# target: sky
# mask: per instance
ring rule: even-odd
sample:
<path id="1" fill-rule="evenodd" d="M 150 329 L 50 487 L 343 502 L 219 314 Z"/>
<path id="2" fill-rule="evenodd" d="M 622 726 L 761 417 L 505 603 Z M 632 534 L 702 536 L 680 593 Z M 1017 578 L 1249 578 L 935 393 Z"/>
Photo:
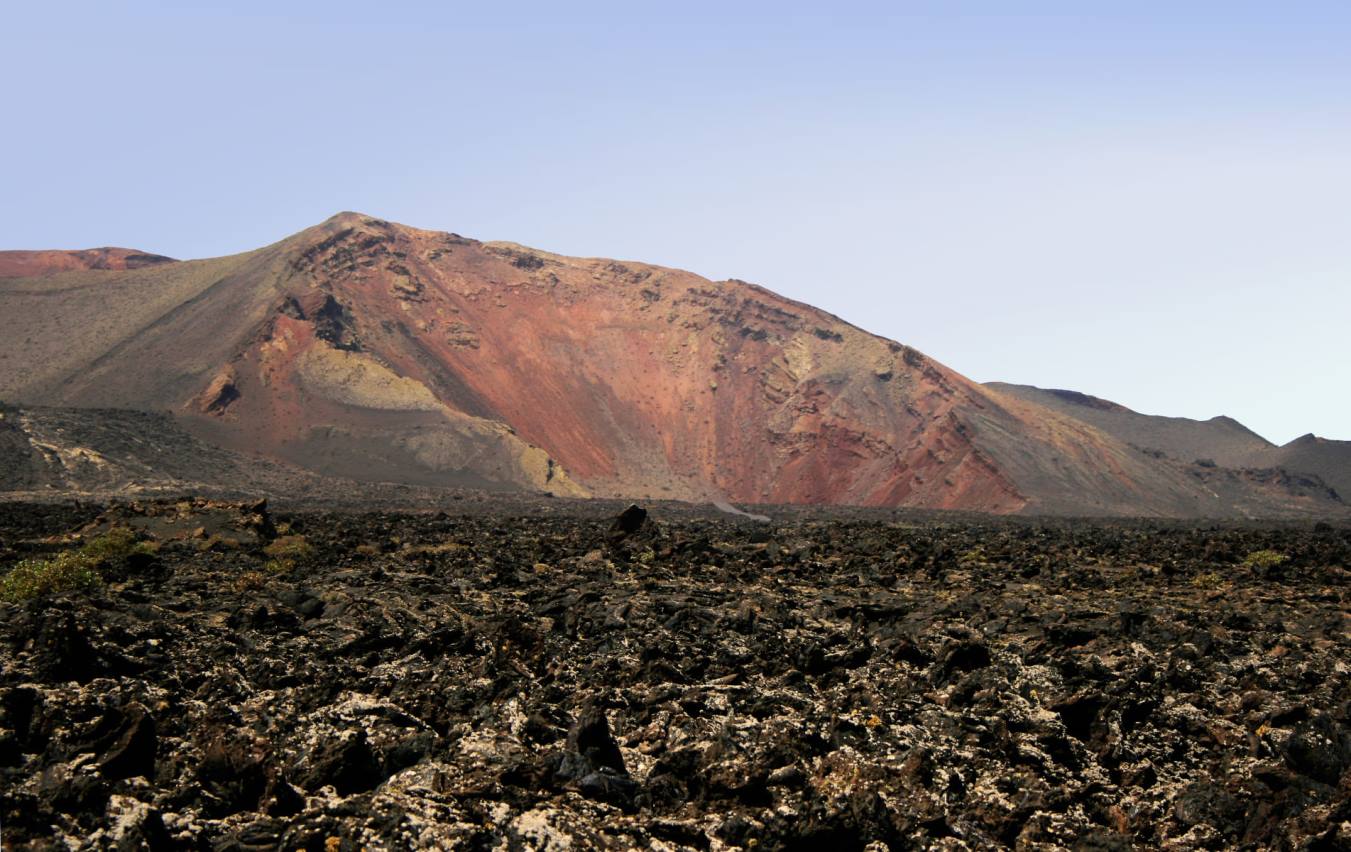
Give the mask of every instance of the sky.
<path id="1" fill-rule="evenodd" d="M 184 258 L 224 255 L 262 246 L 345 210 L 482 239 L 510 240 L 557 253 L 639 260 L 755 282 L 919 349 L 974 379 L 1083 390 L 1147 413 L 1200 418 L 1229 414 L 1278 444 L 1306 433 L 1351 440 L 1351 3 L 1249 2 L 622 3 L 11 3 L 0 42 L 6 118 L 0 134 L 0 249 L 122 245 Z"/>

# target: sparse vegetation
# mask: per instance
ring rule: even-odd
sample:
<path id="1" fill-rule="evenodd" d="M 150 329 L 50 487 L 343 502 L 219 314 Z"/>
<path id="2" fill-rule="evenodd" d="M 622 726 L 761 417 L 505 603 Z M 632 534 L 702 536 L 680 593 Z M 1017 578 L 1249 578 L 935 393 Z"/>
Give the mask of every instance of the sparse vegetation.
<path id="1" fill-rule="evenodd" d="M 239 550 L 241 546 L 238 540 L 230 537 L 215 533 L 198 542 L 197 549 L 201 552 L 216 551 L 221 552 L 226 551 Z"/>
<path id="2" fill-rule="evenodd" d="M 309 559 L 314 553 L 314 548 L 302 535 L 287 535 L 276 538 L 264 548 L 264 553 L 270 557 L 297 560 Z"/>
<path id="3" fill-rule="evenodd" d="M 136 553 L 150 554 L 158 550 L 157 543 L 146 540 L 139 540 L 136 532 L 128 527 L 116 527 L 86 543 L 77 552 L 97 561 L 103 561 L 126 557 Z"/>
<path id="4" fill-rule="evenodd" d="M 1206 571 L 1193 576 L 1191 582 L 1192 586 L 1199 589 L 1216 589 L 1223 585 L 1223 579 L 1219 573 L 1215 571 Z"/>
<path id="5" fill-rule="evenodd" d="M 1247 568 L 1268 569 L 1280 566 L 1287 561 L 1288 557 L 1284 554 L 1270 549 L 1263 549 L 1251 553 L 1243 560 L 1242 565 Z"/>
<path id="6" fill-rule="evenodd" d="M 287 559 L 270 559 L 264 563 L 263 570 L 267 575 L 276 576 L 287 574 L 295 568 L 296 564 L 293 560 Z"/>
<path id="7" fill-rule="evenodd" d="M 153 543 L 137 540 L 135 532 L 127 528 L 116 528 L 89 541 L 77 549 L 63 552 L 48 558 L 26 559 L 16 564 L 0 580 L 0 600 L 16 603 L 56 593 L 94 589 L 102 583 L 100 567 L 109 561 L 125 558 L 136 553 L 152 553 L 157 549 Z"/>
<path id="8" fill-rule="evenodd" d="M 423 545 L 416 545 L 404 544 L 399 553 L 405 558 L 423 556 L 437 556 L 467 550 L 469 546 L 461 542 L 451 540 L 448 541 Z"/>
<path id="9" fill-rule="evenodd" d="M 271 558 L 264 564 L 264 572 L 273 575 L 279 575 L 289 573 L 299 564 L 312 558 L 315 551 L 313 546 L 301 535 L 292 534 L 276 538 L 264 548 L 264 553 Z"/>
<path id="10" fill-rule="evenodd" d="M 30 559 L 19 562 L 0 581 L 0 599 L 14 603 L 58 592 L 85 590 L 98 586 L 102 579 L 93 561 L 75 551 L 60 554 L 48 559 Z"/>
<path id="11" fill-rule="evenodd" d="M 969 549 L 958 556 L 958 566 L 963 567 L 981 566 L 989 563 L 983 547 L 979 545 Z"/>
<path id="12" fill-rule="evenodd" d="M 258 590 L 264 586 L 266 582 L 266 578 L 263 573 L 256 571 L 245 571 L 237 576 L 233 584 L 234 590 L 239 593 Z"/>

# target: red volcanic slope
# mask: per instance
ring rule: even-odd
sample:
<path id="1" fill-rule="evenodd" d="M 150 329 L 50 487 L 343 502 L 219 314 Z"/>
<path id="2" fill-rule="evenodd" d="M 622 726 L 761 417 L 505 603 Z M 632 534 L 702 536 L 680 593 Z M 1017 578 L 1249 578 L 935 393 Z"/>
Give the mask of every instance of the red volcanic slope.
<path id="1" fill-rule="evenodd" d="M 84 250 L 38 250 L 0 251 L 0 278 L 41 276 L 55 273 L 82 270 L 120 270 L 135 269 L 158 264 L 174 262 L 172 258 L 124 248 L 104 247 Z"/>
<path id="2" fill-rule="evenodd" d="M 558 493 L 768 502 L 923 506 L 991 511 L 1177 515 L 1301 511 L 1318 499 L 1247 483 L 1220 490 L 1177 463 L 1154 458 L 1079 420 L 972 382 L 910 347 L 871 335 L 831 315 L 742 281 L 709 281 L 691 273 L 638 263 L 564 257 L 505 243 L 485 243 L 346 213 L 265 249 L 238 256 L 119 272 L 88 273 L 42 287 L 20 281 L 0 296 L 28 349 L 1 347 L 0 395 L 32 404 L 172 408 L 201 436 L 331 473 L 370 479 L 548 489 Z"/>

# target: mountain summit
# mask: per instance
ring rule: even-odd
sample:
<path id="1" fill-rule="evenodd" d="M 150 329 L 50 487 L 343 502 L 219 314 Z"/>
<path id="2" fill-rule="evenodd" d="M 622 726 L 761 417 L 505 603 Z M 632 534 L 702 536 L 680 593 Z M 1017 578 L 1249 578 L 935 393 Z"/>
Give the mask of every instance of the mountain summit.
<path id="1" fill-rule="evenodd" d="M 561 495 L 950 508 L 997 512 L 1173 515 L 1283 514 L 1342 507 L 1319 481 L 1285 481 L 1253 472 L 1201 466 L 1146 451 L 1091 423 L 1022 396 L 974 383 L 912 348 L 862 331 L 834 316 L 741 280 L 711 281 L 688 272 L 635 262 L 565 257 L 516 245 L 412 228 L 355 213 L 343 213 L 273 245 L 249 253 L 208 260 L 30 268 L 14 253 L 0 253 L 0 269 L 22 274 L 0 279 L 0 400 L 21 405 L 169 410 L 197 438 L 325 474 L 359 480 L 549 491 Z"/>

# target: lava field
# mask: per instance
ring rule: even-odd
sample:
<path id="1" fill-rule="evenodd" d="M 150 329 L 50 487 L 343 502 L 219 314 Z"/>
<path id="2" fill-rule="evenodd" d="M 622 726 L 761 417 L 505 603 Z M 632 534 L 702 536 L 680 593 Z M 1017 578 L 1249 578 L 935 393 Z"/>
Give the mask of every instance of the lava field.
<path id="1" fill-rule="evenodd" d="M 558 510 L 528 514 L 287 511 L 198 500 L 109 506 L 0 505 L 0 566 L 51 558 L 120 529 L 137 546 L 99 555 L 95 583 L 0 604 L 0 832 L 5 848 L 484 849 L 1338 849 L 1351 847 L 1351 530 L 1327 525 L 1206 525 L 785 514 L 770 523 L 690 512 Z"/>

